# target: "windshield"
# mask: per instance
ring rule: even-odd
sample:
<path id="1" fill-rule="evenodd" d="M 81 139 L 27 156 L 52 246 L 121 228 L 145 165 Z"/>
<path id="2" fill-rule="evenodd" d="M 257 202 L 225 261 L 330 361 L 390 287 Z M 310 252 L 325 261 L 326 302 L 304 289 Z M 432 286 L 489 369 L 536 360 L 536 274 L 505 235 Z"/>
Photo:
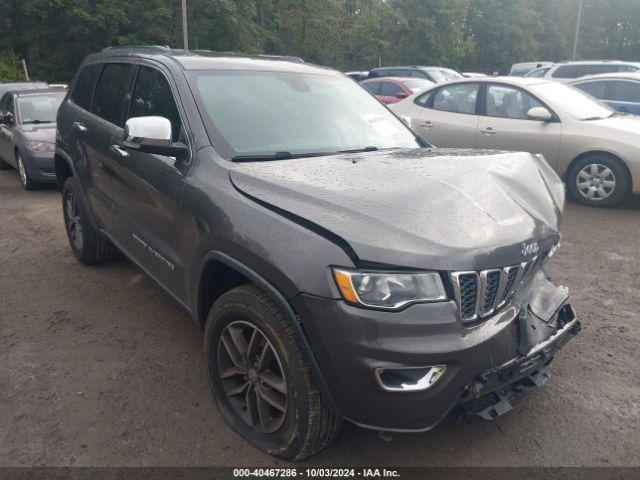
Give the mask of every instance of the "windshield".
<path id="1" fill-rule="evenodd" d="M 446 69 L 429 69 L 428 71 L 429 75 L 433 78 L 435 82 L 440 83 L 455 80 L 463 77 L 456 72 L 452 70 Z"/>
<path id="2" fill-rule="evenodd" d="M 532 85 L 531 90 L 538 95 L 544 101 L 549 103 L 552 108 L 556 108 L 579 120 L 592 120 L 606 118 L 617 112 L 615 110 L 589 96 L 576 88 L 557 82 L 549 82 Z"/>
<path id="3" fill-rule="evenodd" d="M 402 83 L 414 93 L 420 92 L 434 85 L 434 83 L 430 81 L 426 80 L 419 79 L 405 80 L 403 78 Z"/>
<path id="4" fill-rule="evenodd" d="M 35 94 L 22 97 L 18 97 L 17 102 L 20 123 L 24 124 L 33 123 L 51 123 L 55 122 L 58 109 L 66 93 L 60 92 L 61 93 L 39 94 Z"/>
<path id="5" fill-rule="evenodd" d="M 333 153 L 348 150 L 401 147 L 416 148 L 420 146 L 416 138 L 409 129 L 363 88 L 351 80 L 342 76 L 273 72 L 217 71 L 200 71 L 191 73 L 190 78 L 213 145 L 223 158 L 243 157 L 289 153 L 301 156 L 306 153 Z"/>
<path id="6" fill-rule="evenodd" d="M 551 67 L 544 67 L 529 71 L 531 72 L 525 74 L 524 76 L 527 77 L 539 78 L 544 77 L 545 74 L 549 71 Z"/>

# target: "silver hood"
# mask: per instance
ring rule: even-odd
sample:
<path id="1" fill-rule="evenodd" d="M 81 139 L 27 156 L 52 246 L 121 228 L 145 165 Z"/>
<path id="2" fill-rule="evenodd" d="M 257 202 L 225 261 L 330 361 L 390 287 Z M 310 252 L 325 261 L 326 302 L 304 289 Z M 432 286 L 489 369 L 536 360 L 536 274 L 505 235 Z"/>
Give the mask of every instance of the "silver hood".
<path id="1" fill-rule="evenodd" d="M 559 223 L 564 206 L 564 185 L 542 157 L 525 153 L 448 149 L 417 149 L 413 150 L 395 150 L 300 159 L 233 164 L 230 176 L 235 187 L 246 196 L 298 219 L 310 226 L 339 237 L 350 246 L 361 262 L 415 268 L 446 270 L 479 270 L 517 263 L 531 256 L 530 251 L 523 255 L 523 243 L 537 242 L 541 252 L 559 241 Z"/>

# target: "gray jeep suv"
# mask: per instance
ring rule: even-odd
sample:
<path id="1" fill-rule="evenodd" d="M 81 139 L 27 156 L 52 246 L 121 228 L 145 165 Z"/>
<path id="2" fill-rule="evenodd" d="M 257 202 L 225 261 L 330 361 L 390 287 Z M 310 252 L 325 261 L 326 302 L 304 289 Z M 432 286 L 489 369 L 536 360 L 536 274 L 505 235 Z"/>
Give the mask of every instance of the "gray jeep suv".
<path id="1" fill-rule="evenodd" d="M 257 447 L 285 459 L 300 459 L 321 450 L 335 437 L 343 419 L 368 428 L 405 432 L 430 430 L 453 409 L 490 419 L 511 409 L 524 391 L 548 380 L 547 364 L 580 326 L 569 303 L 567 289 L 553 285 L 543 267 L 558 247 L 565 196 L 563 184 L 543 158 L 526 153 L 433 149 L 355 82 L 333 70 L 284 60 L 186 53 L 161 47 L 110 48 L 85 59 L 59 111 L 55 169 L 62 194 L 64 220 L 73 253 L 85 265 L 108 261 L 122 252 L 156 281 L 188 311 L 203 330 L 209 378 L 222 415 L 233 428 Z"/>

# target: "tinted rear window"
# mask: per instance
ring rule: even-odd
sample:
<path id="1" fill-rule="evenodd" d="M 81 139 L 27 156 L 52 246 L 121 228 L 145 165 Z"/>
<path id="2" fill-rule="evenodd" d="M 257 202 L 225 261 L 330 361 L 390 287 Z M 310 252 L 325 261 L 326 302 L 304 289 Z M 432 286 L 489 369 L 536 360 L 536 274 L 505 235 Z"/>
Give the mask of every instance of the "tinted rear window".
<path id="1" fill-rule="evenodd" d="M 403 89 L 398 85 L 392 82 L 383 82 L 381 87 L 380 94 L 382 96 L 387 96 L 392 97 L 401 92 L 403 92 Z"/>
<path id="2" fill-rule="evenodd" d="M 557 68 L 552 74 L 552 78 L 577 78 L 580 74 L 582 66 L 578 65 L 564 65 Z"/>
<path id="3" fill-rule="evenodd" d="M 611 86 L 611 100 L 623 102 L 640 103 L 640 83 L 627 81 L 614 81 Z"/>
<path id="4" fill-rule="evenodd" d="M 130 75 L 132 68 L 131 64 L 110 63 L 105 65 L 104 69 L 97 86 L 92 111 L 97 115 L 115 125 L 123 126 L 122 117 L 124 102 Z"/>
<path id="5" fill-rule="evenodd" d="M 379 82 L 371 82 L 367 83 L 361 85 L 370 92 L 375 95 L 379 94 L 381 83 Z"/>
<path id="6" fill-rule="evenodd" d="M 607 86 L 609 82 L 603 81 L 594 81 L 592 82 L 586 82 L 574 85 L 579 89 L 598 99 L 606 99 Z"/>
<path id="7" fill-rule="evenodd" d="M 91 102 L 96 83 L 99 76 L 102 65 L 100 64 L 91 64 L 84 67 L 80 73 L 75 84 L 73 91 L 70 98 L 72 102 L 86 110 L 90 110 L 91 106 Z"/>

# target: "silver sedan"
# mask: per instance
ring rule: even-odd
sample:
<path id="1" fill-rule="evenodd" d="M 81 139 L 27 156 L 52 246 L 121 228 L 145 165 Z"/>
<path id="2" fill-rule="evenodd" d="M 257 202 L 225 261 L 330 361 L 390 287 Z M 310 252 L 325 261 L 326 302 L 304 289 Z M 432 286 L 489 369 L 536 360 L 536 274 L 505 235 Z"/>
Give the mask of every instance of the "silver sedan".
<path id="1" fill-rule="evenodd" d="M 620 202 L 633 191 L 640 193 L 640 116 L 626 115 L 567 85 L 542 79 L 509 77 L 505 78 L 469 79 L 436 86 L 412 96 L 390 107 L 398 115 L 429 142 L 439 147 L 460 147 L 523 151 L 541 154 L 565 181 L 569 192 L 577 201 L 592 206 L 611 206 Z"/>

